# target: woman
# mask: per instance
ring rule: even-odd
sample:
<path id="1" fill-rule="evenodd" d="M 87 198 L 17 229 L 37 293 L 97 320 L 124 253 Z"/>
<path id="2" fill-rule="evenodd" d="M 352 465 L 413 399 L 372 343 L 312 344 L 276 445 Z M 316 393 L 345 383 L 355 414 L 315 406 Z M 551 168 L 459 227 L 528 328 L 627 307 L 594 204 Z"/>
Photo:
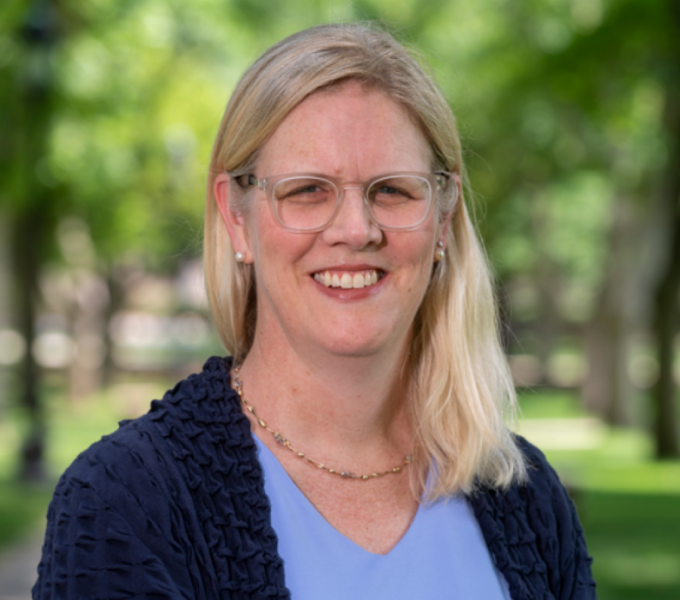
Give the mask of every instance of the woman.
<path id="1" fill-rule="evenodd" d="M 215 322 L 232 359 L 211 358 L 202 372 L 180 383 L 140 419 L 127 423 L 79 457 L 59 482 L 52 505 L 34 598 L 346 598 L 594 598 L 589 559 L 576 513 L 558 479 L 538 450 L 508 431 L 503 417 L 514 408 L 514 391 L 499 341 L 490 277 L 462 198 L 463 164 L 454 117 L 437 87 L 407 52 L 388 35 L 358 25 L 331 25 L 300 32 L 269 49 L 245 74 L 229 102 L 213 149 L 206 206 L 205 261 L 207 284 Z"/>

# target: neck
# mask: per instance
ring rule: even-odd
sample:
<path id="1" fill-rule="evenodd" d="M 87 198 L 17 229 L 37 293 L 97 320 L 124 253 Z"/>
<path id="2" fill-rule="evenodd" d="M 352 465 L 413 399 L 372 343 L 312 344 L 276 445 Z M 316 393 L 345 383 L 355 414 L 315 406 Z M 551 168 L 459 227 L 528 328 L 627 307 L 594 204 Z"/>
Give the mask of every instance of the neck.
<path id="1" fill-rule="evenodd" d="M 384 463 L 386 467 L 399 462 L 411 451 L 411 433 L 406 403 L 407 373 L 405 367 L 408 345 L 372 356 L 341 356 L 324 353 L 291 351 L 290 347 L 269 342 L 260 344 L 257 334 L 255 342 L 241 368 L 244 397 L 271 429 L 278 431 L 300 450 L 321 460 L 332 459 L 359 467 L 365 464 L 371 470 Z M 263 438 L 271 434 L 254 424 L 256 434 Z"/>

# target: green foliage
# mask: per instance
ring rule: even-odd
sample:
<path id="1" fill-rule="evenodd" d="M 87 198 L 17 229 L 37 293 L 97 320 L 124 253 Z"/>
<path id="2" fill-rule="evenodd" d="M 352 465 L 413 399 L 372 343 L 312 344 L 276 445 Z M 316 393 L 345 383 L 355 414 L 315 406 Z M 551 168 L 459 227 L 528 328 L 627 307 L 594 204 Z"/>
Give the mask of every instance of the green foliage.
<path id="1" fill-rule="evenodd" d="M 120 262 L 132 262 L 157 271 L 172 271 L 181 259 L 199 254 L 205 176 L 213 137 L 228 95 L 243 71 L 267 46 L 302 28 L 326 22 L 365 20 L 381 21 L 429 62 L 459 118 L 474 196 L 468 200 L 476 210 L 497 274 L 527 298 L 526 319 L 536 319 L 549 301 L 535 290 L 546 283 L 555 293 L 556 310 L 564 320 L 577 323 L 590 319 L 611 260 L 608 234 L 618 210 L 625 206 L 640 223 L 648 218 L 659 174 L 667 163 L 670 141 L 664 127 L 677 35 L 670 16 L 672 2 L 665 0 L 430 0 L 365 0 L 329 2 L 318 0 L 67 0 L 54 4 L 59 25 L 57 41 L 37 53 L 24 36 L 27 17 L 38 4 L 24 0 L 0 2 L 0 204 L 8 220 L 37 207 L 49 224 L 42 260 L 65 260 L 52 235 L 70 216 L 86 222 L 95 246 L 98 268 L 105 276 Z M 678 542 L 680 466 L 676 463 L 650 464 L 651 444 L 646 435 L 636 431 L 608 430 L 604 443 L 592 449 L 547 452 L 559 471 L 583 491 L 577 499 L 593 555 L 600 599 L 680 597 Z M 51 422 L 50 461 L 55 474 L 130 411 L 103 396 L 87 404 L 47 403 Z M 16 410 L 0 419 L 0 544 L 15 537 L 45 512 L 46 493 L 7 482 L 16 469 L 14 452 L 27 426 L 27 417 Z M 525 419 L 579 419 L 585 416 L 577 401 L 565 394 L 531 395 L 521 399 Z M 39 79 L 50 95 L 37 109 L 32 103 L 31 91 Z"/>
<path id="2" fill-rule="evenodd" d="M 103 264 L 132 259 L 163 270 L 172 269 L 177 259 L 198 253 L 205 177 L 212 137 L 230 90 L 247 65 L 268 45 L 301 28 L 329 21 L 373 20 L 381 22 L 430 61 L 458 115 L 466 141 L 472 184 L 485 206 L 481 224 L 498 274 L 507 279 L 519 275 L 539 278 L 541 270 L 551 269 L 567 294 L 582 299 L 563 311 L 566 318 L 587 319 L 606 268 L 607 236 L 613 204 L 624 194 L 645 207 L 653 178 L 666 157 L 662 118 L 667 60 L 673 34 L 664 2 L 584 0 L 494 0 L 435 2 L 364 0 L 355 2 L 199 1 L 191 2 L 144 0 L 117 2 L 102 0 L 84 4 L 72 1 L 59 6 L 60 37 L 50 56 L 57 98 L 50 124 L 46 154 L 34 168 L 43 185 L 58 190 L 58 215 L 77 216 L 87 221 Z M 18 34 L 28 3 L 15 2 L 5 5 L 0 47 L 10 48 L 0 73 L 6 82 L 21 80 L 26 67 L 26 46 Z M 2 172 L 3 190 L 19 184 L 14 167 Z"/>
<path id="3" fill-rule="evenodd" d="M 667 162 L 667 141 L 664 126 L 666 87 L 673 70 L 675 33 L 669 2 L 578 0 L 529 1 L 483 0 L 477 3 L 453 2 L 425 27 L 418 40 L 433 59 L 441 83 L 457 112 L 466 141 L 472 186 L 485 206 L 480 225 L 499 276 L 506 281 L 520 277 L 537 285 L 550 272 L 550 286 L 562 300 L 555 309 L 565 320 L 581 322 L 593 316 L 595 300 L 609 267 L 608 252 L 612 215 L 624 206 L 641 225 L 649 213 L 659 173 Z"/>

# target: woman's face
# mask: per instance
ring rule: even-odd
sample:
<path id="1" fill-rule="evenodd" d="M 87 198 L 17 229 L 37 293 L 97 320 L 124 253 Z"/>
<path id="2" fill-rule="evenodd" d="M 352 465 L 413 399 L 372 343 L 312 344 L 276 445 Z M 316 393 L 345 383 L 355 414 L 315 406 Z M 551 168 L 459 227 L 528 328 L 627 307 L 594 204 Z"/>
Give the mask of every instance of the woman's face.
<path id="1" fill-rule="evenodd" d="M 256 342 L 290 344 L 298 352 L 326 352 L 337 355 L 369 355 L 385 351 L 404 351 L 409 343 L 413 320 L 424 296 L 431 274 L 437 240 L 446 242 L 443 224 L 433 211 L 419 228 L 409 231 L 383 231 L 370 221 L 363 203 L 360 189 L 348 188 L 335 219 L 325 230 L 315 233 L 288 232 L 276 223 L 263 190 L 254 189 L 248 213 L 236 216 L 227 209 L 228 181 L 225 175 L 216 181 L 216 196 L 231 235 L 234 250 L 242 252 L 255 269 L 258 305 Z M 430 152 L 425 140 L 404 109 L 383 94 L 353 82 L 310 96 L 292 111 L 263 147 L 254 174 L 259 179 L 285 174 L 310 173 L 329 175 L 346 182 L 362 182 L 379 174 L 403 171 L 430 172 Z M 356 279 L 357 274 L 362 276 L 364 287 L 348 289 L 341 284 Z"/>

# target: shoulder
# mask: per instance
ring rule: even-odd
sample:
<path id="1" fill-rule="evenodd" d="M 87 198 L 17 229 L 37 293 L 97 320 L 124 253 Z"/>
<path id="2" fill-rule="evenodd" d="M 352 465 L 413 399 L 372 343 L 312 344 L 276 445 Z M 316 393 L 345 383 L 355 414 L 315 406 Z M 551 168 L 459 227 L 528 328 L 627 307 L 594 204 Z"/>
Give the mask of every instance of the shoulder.
<path id="1" fill-rule="evenodd" d="M 244 443 L 251 443 L 249 420 L 242 413 L 238 396 L 231 387 L 229 370 L 231 365 L 231 360 L 213 356 L 205 364 L 202 371 L 181 381 L 160 400 L 152 402 L 150 411 L 145 417 L 172 450 L 176 458 L 182 459 L 182 453 L 193 452 L 205 443 L 222 444 L 239 440 Z"/>
<path id="2" fill-rule="evenodd" d="M 471 496 L 471 501 L 481 509 L 491 510 L 501 505 L 515 505 L 523 510 L 536 510 L 548 513 L 553 512 L 555 518 L 569 518 L 563 514 L 561 509 L 571 504 L 569 497 L 557 474 L 548 462 L 544 454 L 535 446 L 520 436 L 514 436 L 517 446 L 523 453 L 527 470 L 527 481 L 511 485 L 508 489 L 486 488 L 478 491 Z M 546 521 L 546 526 L 551 528 L 556 524 Z"/>
<path id="3" fill-rule="evenodd" d="M 152 514 L 158 525 L 164 525 L 163 513 L 166 507 L 180 501 L 183 497 L 184 477 L 178 465 L 191 450 L 190 444 L 205 423 L 218 420 L 214 413 L 219 412 L 223 421 L 227 421 L 228 405 L 233 403 L 225 392 L 229 385 L 225 377 L 229 371 L 224 359 L 210 358 L 201 373 L 190 376 L 165 393 L 162 400 L 154 400 L 148 413 L 136 419 L 120 422 L 117 431 L 103 437 L 79 455 L 61 477 L 55 491 L 53 503 L 57 509 L 85 497 L 96 498 L 109 511 L 119 512 L 132 520 L 137 515 Z M 219 407 L 216 398 L 220 398 Z"/>
<path id="4" fill-rule="evenodd" d="M 201 372 L 187 377 L 166 393 L 161 400 L 154 400 L 148 413 L 134 420 L 122 421 L 116 431 L 104 437 L 81 453 L 60 479 L 55 496 L 64 488 L 86 487 L 102 494 L 108 502 L 125 504 L 124 500 L 129 494 L 146 498 L 161 495 L 179 498 L 178 490 L 193 472 L 202 470 L 192 463 L 202 455 L 208 460 L 216 445 L 231 448 L 235 441 L 245 444 L 251 442 L 249 421 L 241 412 L 238 397 L 229 384 L 229 360 L 213 356 L 205 364 Z"/>
<path id="5" fill-rule="evenodd" d="M 105 589 L 130 589 L 130 597 L 137 597 L 127 582 L 136 581 L 138 590 L 158 592 L 158 598 L 194 598 L 196 590 L 183 547 L 168 547 L 167 539 L 186 540 L 191 528 L 183 514 L 181 483 L 170 471 L 170 462 L 158 444 L 144 419 L 122 424 L 119 430 L 97 442 L 79 456 L 60 478 L 48 510 L 45 539 L 38 571 L 39 577 L 33 591 L 35 598 L 101 597 Z"/>
<path id="6" fill-rule="evenodd" d="M 210 470 L 209 450 L 219 437 L 223 441 L 229 438 L 231 429 L 238 428 L 238 420 L 229 415 L 238 412 L 238 402 L 228 394 L 228 366 L 223 359 L 209 359 L 201 373 L 190 376 L 165 394 L 162 400 L 153 402 L 149 412 L 138 419 L 122 422 L 118 430 L 92 445 L 79 456 L 60 478 L 50 505 L 36 597 L 62 597 L 56 589 L 61 580 L 66 589 L 94 597 L 103 589 L 112 589 L 133 577 L 140 582 L 140 590 L 147 584 L 154 590 L 165 590 L 159 597 L 200 597 L 201 581 L 216 578 L 210 573 L 198 576 L 210 564 L 203 523 L 197 511 L 193 486 L 204 479 L 200 464 L 184 465 L 198 458 Z M 221 421 L 219 433 L 207 431 L 207 427 Z M 76 573 L 71 567 L 71 563 L 81 565 Z"/>
<path id="7" fill-rule="evenodd" d="M 558 476 L 541 451 L 522 437 L 516 436 L 516 442 L 526 458 L 528 481 L 516 484 L 506 490 L 490 489 L 478 492 L 469 499 L 489 547 L 499 568 L 508 580 L 513 598 L 552 598 L 587 599 L 595 597 L 594 584 L 590 570 L 591 559 L 588 555 L 582 529 L 574 506 Z"/>
<path id="8" fill-rule="evenodd" d="M 570 504 L 569 497 L 556 472 L 549 463 L 542 451 L 521 436 L 514 436 L 517 445 L 523 453 L 526 462 L 528 481 L 523 485 L 517 485 L 510 488 L 510 492 L 515 491 L 521 494 L 525 494 L 530 501 L 535 502 L 542 506 L 546 506 L 547 501 L 555 508 L 565 504 Z"/>
<path id="9" fill-rule="evenodd" d="M 549 464 L 543 453 L 536 447 L 520 436 L 516 436 L 516 442 L 525 457 L 527 472 L 527 481 L 514 484 L 507 489 L 489 488 L 479 490 L 470 497 L 470 502 L 483 529 L 487 528 L 508 529 L 514 522 L 514 538 L 521 539 L 523 530 L 527 538 L 532 539 L 538 534 L 548 532 L 556 532 L 560 521 L 564 520 L 568 523 L 571 518 L 567 510 L 571 502 L 555 471 Z M 541 515 L 537 522 L 533 523 L 535 515 Z"/>
<path id="10" fill-rule="evenodd" d="M 192 375 L 181 381 L 164 395 L 162 400 L 154 400 L 148 413 L 134 420 L 121 421 L 116 431 L 103 437 L 79 455 L 62 477 L 59 486 L 69 481 L 75 481 L 92 486 L 114 479 L 118 484 L 135 483 L 142 475 L 148 480 L 158 474 L 167 474 L 170 460 L 182 454 L 177 445 L 167 443 L 168 438 L 193 438 L 197 433 L 199 426 L 218 419 L 226 423 L 230 413 L 240 412 L 236 402 L 229 398 L 228 367 L 223 358 L 212 357 L 206 364 L 202 372 Z"/>

